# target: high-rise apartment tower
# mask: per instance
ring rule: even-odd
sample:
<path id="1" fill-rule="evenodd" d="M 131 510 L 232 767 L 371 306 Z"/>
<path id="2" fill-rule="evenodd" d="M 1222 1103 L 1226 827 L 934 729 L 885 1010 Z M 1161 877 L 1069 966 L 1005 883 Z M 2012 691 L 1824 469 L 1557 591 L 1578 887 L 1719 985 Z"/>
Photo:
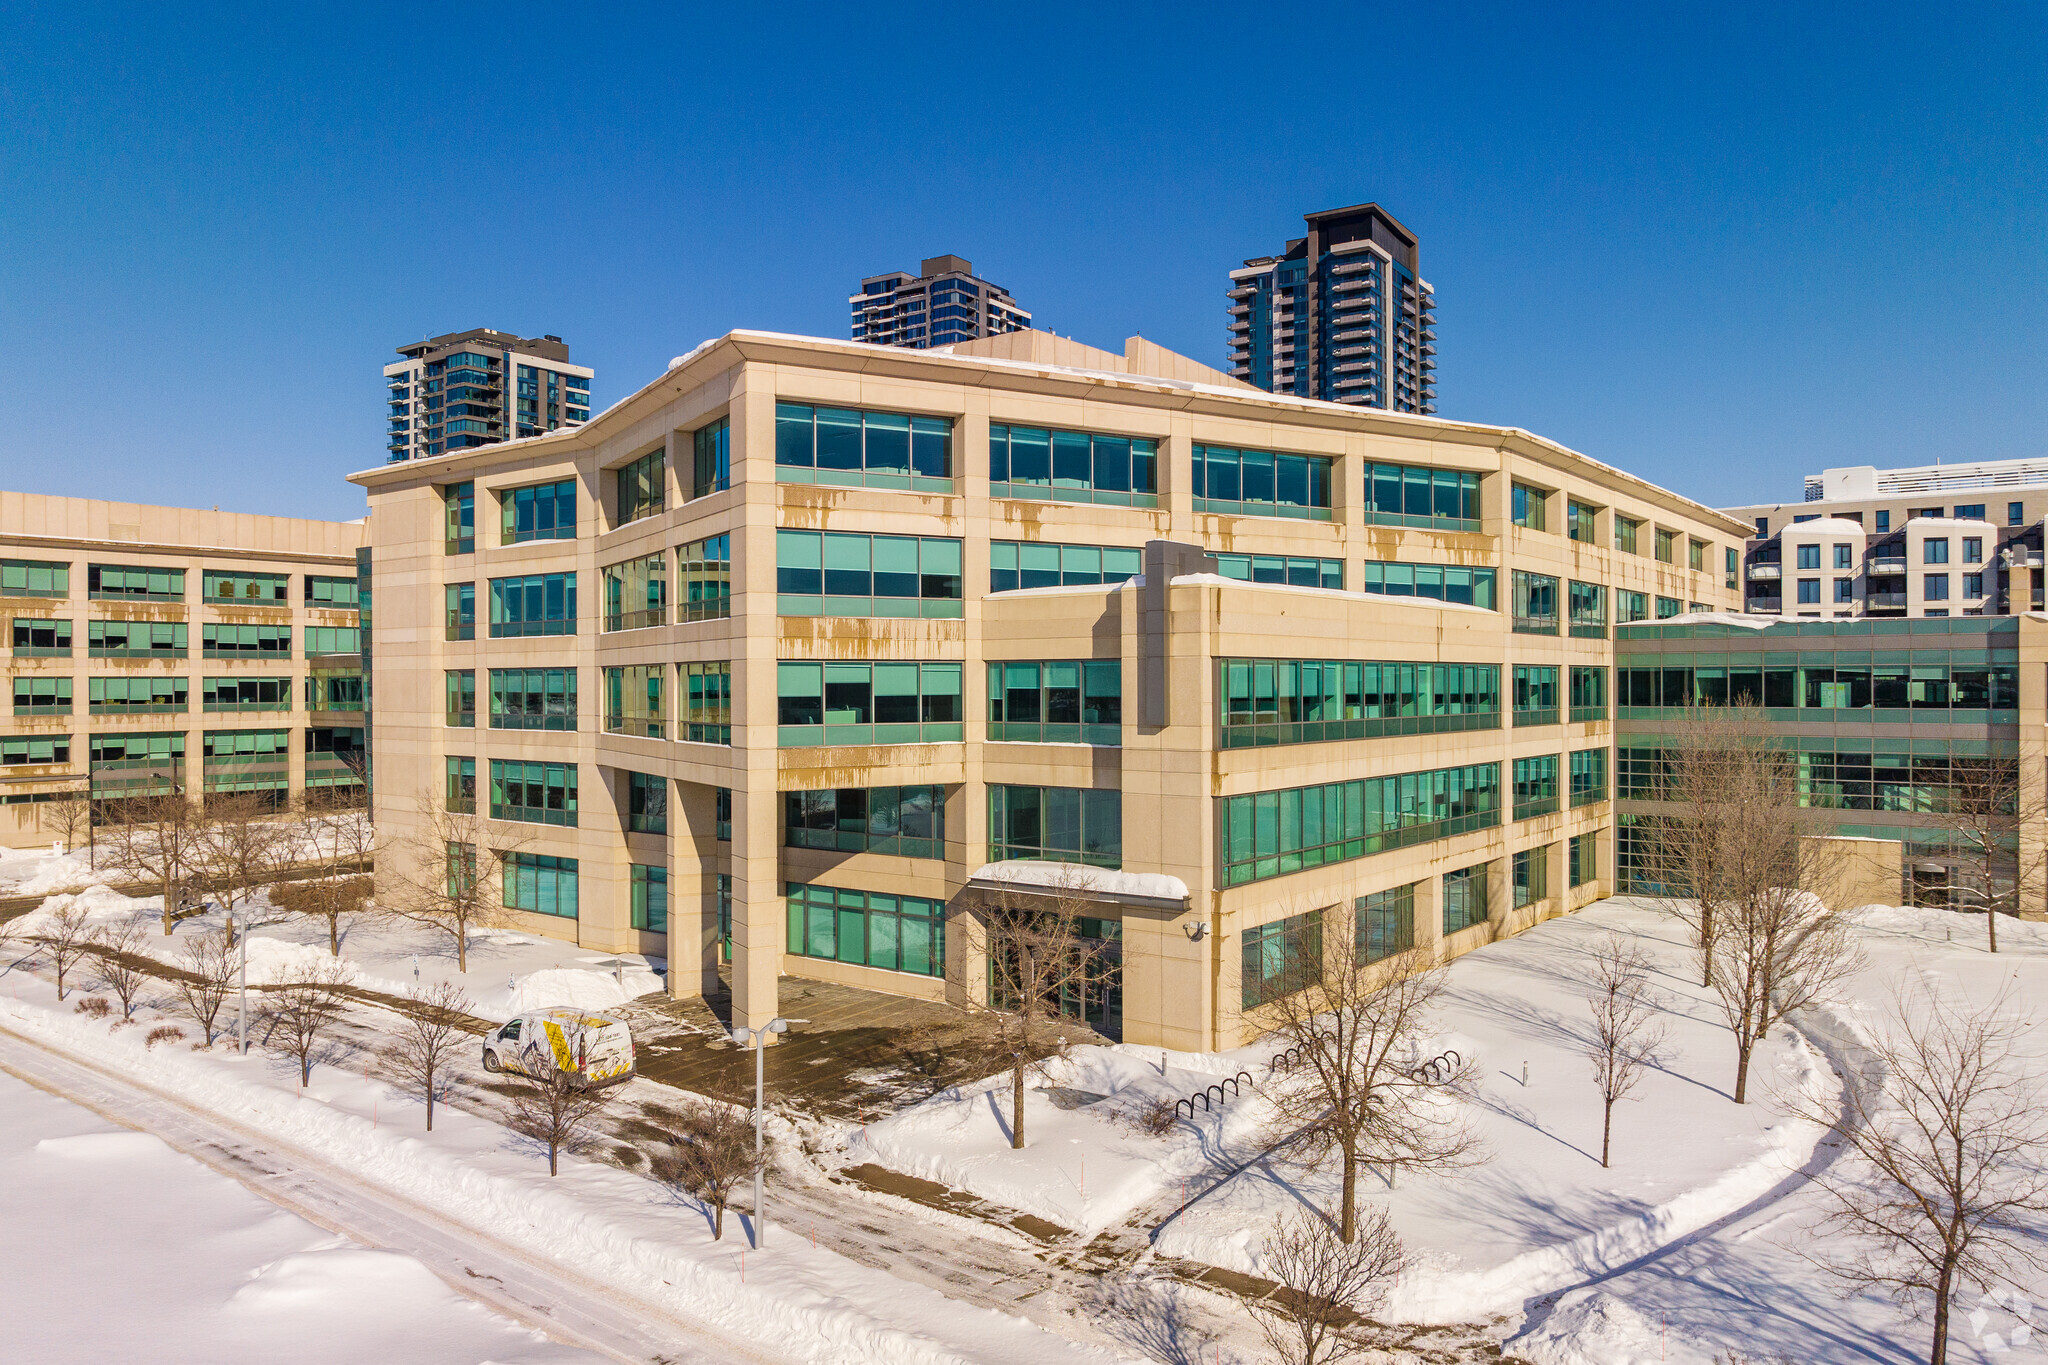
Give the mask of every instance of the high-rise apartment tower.
<path id="1" fill-rule="evenodd" d="M 1021 308 L 1006 290 L 974 275 L 972 263 L 953 254 L 922 260 L 918 277 L 899 270 L 863 279 L 860 291 L 849 297 L 853 341 L 925 349 L 1031 328 L 1033 315 Z"/>
<path id="2" fill-rule="evenodd" d="M 1230 372 L 1240 379 L 1273 392 L 1410 413 L 1434 414 L 1434 299 L 1432 287 L 1420 277 L 1417 237 L 1373 203 L 1306 214 L 1307 236 L 1290 241 L 1282 255 L 1251 258 L 1230 276 Z"/>
<path id="3" fill-rule="evenodd" d="M 568 346 L 557 336 L 527 339 L 490 329 L 471 329 L 396 348 L 404 359 L 383 368 L 388 388 L 388 461 L 422 458 L 579 425 L 589 420 L 591 370 L 568 363 Z"/>

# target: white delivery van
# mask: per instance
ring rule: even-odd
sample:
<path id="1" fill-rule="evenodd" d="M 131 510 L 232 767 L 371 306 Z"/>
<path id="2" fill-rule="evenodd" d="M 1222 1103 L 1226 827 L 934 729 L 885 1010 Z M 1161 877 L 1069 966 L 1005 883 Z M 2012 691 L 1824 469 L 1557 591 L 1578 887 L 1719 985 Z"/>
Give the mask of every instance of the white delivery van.
<path id="1" fill-rule="evenodd" d="M 635 1071 L 635 1052 L 628 1024 L 614 1017 L 567 1006 L 522 1013 L 484 1036 L 482 1063 L 487 1072 L 509 1071 L 547 1081 L 560 1071 L 588 1086 L 609 1085 L 631 1079 Z"/>

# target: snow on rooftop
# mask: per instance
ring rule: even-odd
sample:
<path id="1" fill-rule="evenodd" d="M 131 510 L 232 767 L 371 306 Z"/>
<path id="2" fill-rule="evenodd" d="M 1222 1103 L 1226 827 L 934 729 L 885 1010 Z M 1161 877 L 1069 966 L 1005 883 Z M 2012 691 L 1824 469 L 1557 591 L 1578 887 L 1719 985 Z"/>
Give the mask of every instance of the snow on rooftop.
<path id="1" fill-rule="evenodd" d="M 1863 536 L 1869 533 L 1861 523 L 1846 518 L 1832 517 L 1821 517 L 1811 520 L 1795 523 L 1784 528 L 1784 534 L 1791 535 L 1808 533 Z"/>
<path id="2" fill-rule="evenodd" d="M 1424 597 L 1381 594 L 1289 584 L 1256 582 L 1207 573 L 1177 575 L 1171 580 L 1174 585 L 1208 585 L 1314 595 L 1321 597 L 1342 597 L 1373 602 L 1496 615 L 1494 609 Z"/>
<path id="3" fill-rule="evenodd" d="M 1649 621 L 1621 623 L 1627 625 L 1678 625 L 1715 624 L 1733 626 L 1756 630 L 1762 630 L 1781 622 L 1782 617 L 1728 612 L 1696 612 Z"/>
<path id="4" fill-rule="evenodd" d="M 1187 885 L 1179 878 L 1163 874 L 1147 874 L 1097 868 L 1080 864 L 1006 860 L 982 865 L 970 880 L 1037 888 L 1075 890 L 1110 896 L 1125 895 L 1152 899 L 1185 901 L 1190 894 Z"/>

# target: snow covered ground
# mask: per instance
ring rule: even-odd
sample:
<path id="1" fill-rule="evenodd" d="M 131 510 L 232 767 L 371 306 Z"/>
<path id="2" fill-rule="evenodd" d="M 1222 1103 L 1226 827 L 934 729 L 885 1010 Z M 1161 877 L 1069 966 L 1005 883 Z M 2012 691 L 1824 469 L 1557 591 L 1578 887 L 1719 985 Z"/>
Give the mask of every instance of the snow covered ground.
<path id="1" fill-rule="evenodd" d="M 0 1301 L 10 1359 L 48 1363 L 147 1360 L 165 1365 L 267 1365 L 280 1359 L 315 1365 L 377 1361 L 397 1365 L 464 1365 L 485 1360 L 514 1365 L 579 1365 L 604 1358 L 559 1345 L 458 1296 L 415 1258 L 356 1245 L 284 1210 L 147 1134 L 125 1129 L 9 1076 L 0 1075 L 0 1186 L 9 1190 L 0 1254 Z"/>
<path id="2" fill-rule="evenodd" d="M 1518 1308 L 1529 1295 L 1575 1283 L 1592 1267 L 1616 1263 L 1738 1207 L 1777 1182 L 1811 1152 L 1817 1132 L 1760 1104 L 1736 1106 L 1730 1098 L 1734 1050 L 1699 986 L 1684 980 L 1683 926 L 1656 911 L 1612 903 L 1461 957 L 1451 968 L 1439 1034 L 1427 1052 L 1454 1049 L 1478 1065 L 1470 1116 L 1492 1154 L 1479 1169 L 1432 1179 L 1411 1178 L 1392 1191 L 1375 1176 L 1365 1197 L 1388 1206 L 1419 1268 L 1396 1292 L 1388 1313 L 1399 1321 L 1469 1322 Z M 1088 1233 L 1146 1211 L 1148 1227 L 1225 1167 L 1258 1151 L 1272 1114 L 1258 1088 L 1160 1139 L 1142 1136 L 1117 1120 L 1146 1098 L 1186 1094 L 1242 1067 L 1264 1086 L 1269 1042 L 1219 1056 L 1167 1054 L 1127 1047 L 1078 1049 L 1052 1079 L 1069 1090 L 1110 1097 L 1078 1108 L 1059 1108 L 1049 1088 L 1028 1095 L 1025 1152 L 1009 1148 L 1007 1082 L 999 1077 L 935 1098 L 852 1136 L 854 1155 L 961 1188 Z M 1599 1166 L 1600 1113 L 1590 1069 L 1577 1048 L 1587 1022 L 1583 976 L 1587 945 L 1609 930 L 1626 931 L 1654 947 L 1671 1035 L 1665 1063 L 1617 1113 L 1614 1167 Z M 1261 1233 L 1277 1211 L 1303 1203 L 1335 1207 L 1337 1173 L 1273 1162 L 1254 1167 L 1173 1221 L 1156 1240 L 1160 1252 L 1259 1274 Z M 1759 1067 L 1789 1085 L 1815 1084 L 1827 1073 L 1818 1056 L 1789 1030 L 1773 1039 Z"/>
<path id="3" fill-rule="evenodd" d="M 201 1052 L 188 1039 L 148 1046 L 148 1030 L 171 1020 L 152 1007 L 139 1011 L 136 1024 L 115 1027 L 58 1003 L 50 980 L 19 968 L 0 977 L 0 1028 L 167 1093 L 313 1161 L 507 1245 L 529 1248 L 613 1289 L 743 1346 L 741 1354 L 774 1360 L 931 1365 L 1020 1365 L 1045 1361 L 1112 1361 L 1128 1358 L 1067 1340 L 1023 1319 L 965 1303 L 807 1242 L 800 1230 L 777 1228 L 766 1251 L 749 1254 L 744 1218 L 728 1216 L 726 1239 L 714 1242 L 707 1210 L 623 1169 L 585 1157 L 563 1156 L 559 1177 L 549 1177 L 544 1149 L 498 1124 L 450 1105 L 437 1109 L 435 1131 L 425 1133 L 418 1104 L 364 1071 L 361 1057 L 320 1066 L 302 1091 L 293 1062 L 254 1050 L 244 1058 L 226 1044 Z M 95 1208 L 83 1231 L 99 1241 L 129 1240 L 154 1225 L 150 1191 L 108 1208 Z M 147 1250 L 157 1256 L 180 1242 L 165 1232 Z M 676 1092 L 634 1081 L 631 1088 L 654 1088 L 673 1104 Z M 479 1351 L 472 1360 L 530 1358 Z M 350 1358 L 408 1360 L 371 1350 Z M 416 1291 L 399 1295 L 405 1306 L 422 1302 Z"/>
<path id="4" fill-rule="evenodd" d="M 1708 1364 L 1732 1347 L 1783 1349 L 1798 1363 L 1908 1360 L 1921 1330 L 1892 1304 L 1839 1300 L 1832 1281 L 1805 1259 L 1815 1206 L 1801 1169 L 1832 1158 L 1815 1127 L 1786 1117 L 1774 1094 L 1839 1094 L 1835 1063 L 1879 1017 L 1901 972 L 1919 972 L 1979 1000 L 2015 978 L 2024 997 L 2048 987 L 2048 924 L 2008 924 L 1997 959 L 1983 951 L 1981 918 L 1874 906 L 1852 913 L 1867 963 L 1840 1004 L 1776 1032 L 1754 1060 L 1749 1105 L 1732 1103 L 1734 1048 L 1713 996 L 1698 985 L 1684 927 L 1653 903 L 1616 899 L 1472 953 L 1452 964 L 1436 1042 L 1478 1063 L 1469 1114 L 1491 1151 L 1484 1166 L 1436 1178 L 1368 1179 L 1364 1198 L 1387 1207 L 1416 1262 L 1381 1314 L 1395 1321 L 1450 1322 L 1529 1314 L 1509 1349 L 1545 1365 L 1625 1365 L 1638 1361 Z M 1128 1221 L 1147 1230 L 1220 1171 L 1259 1150 L 1269 1112 L 1256 1091 L 1159 1138 L 1143 1137 L 1119 1120 L 1147 1099 L 1188 1093 L 1242 1067 L 1263 1084 L 1270 1043 L 1215 1057 L 1132 1047 L 1079 1049 L 1027 1096 L 1027 1150 L 1010 1149 L 1007 1077 L 960 1087 L 846 1135 L 846 1160 L 868 1160 L 957 1187 L 1087 1233 Z M 1632 935 L 1652 950 L 1669 1036 L 1661 1064 L 1616 1112 L 1612 1168 L 1599 1166 L 1600 1105 L 1581 1045 L 1589 1020 L 1584 979 L 1587 946 L 1610 930 Z M 1276 1211 L 1303 1203 L 1334 1207 L 1338 1175 L 1272 1161 L 1256 1165 L 1164 1227 L 1159 1252 L 1259 1274 L 1263 1229 Z M 2010 1330 L 2020 1324 L 2008 1306 L 1991 1305 L 1984 1331 Z"/>
<path id="5" fill-rule="evenodd" d="M 501 928 L 471 930 L 467 973 L 459 972 L 452 938 L 429 927 L 387 918 L 365 917 L 344 926 L 342 953 L 355 970 L 355 985 L 397 995 L 446 980 L 460 985 L 470 997 L 472 1014 L 496 1020 L 557 1004 L 602 1009 L 663 988 L 661 958 L 596 953 L 571 943 Z M 211 913 L 179 921 L 170 937 L 161 933 L 162 897 L 129 897 L 99 884 L 81 892 L 47 896 L 41 907 L 16 921 L 22 933 L 42 932 L 56 912 L 74 903 L 83 907 L 95 927 L 136 923 L 145 929 L 139 947 L 147 955 L 176 965 L 187 941 L 220 927 L 220 915 Z M 251 982 L 282 980 L 293 968 L 331 956 L 325 919 L 298 919 L 259 928 L 249 939 Z M 256 922 L 275 912 L 261 896 L 241 913 Z"/>

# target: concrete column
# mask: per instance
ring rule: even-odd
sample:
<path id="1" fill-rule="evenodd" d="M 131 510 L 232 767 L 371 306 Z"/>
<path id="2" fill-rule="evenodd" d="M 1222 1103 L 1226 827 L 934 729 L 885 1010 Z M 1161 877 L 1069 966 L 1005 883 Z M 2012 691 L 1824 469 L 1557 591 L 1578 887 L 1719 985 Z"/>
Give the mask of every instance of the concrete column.
<path id="1" fill-rule="evenodd" d="M 671 819 L 674 836 L 671 853 L 668 929 L 669 994 L 676 998 L 699 997 L 718 993 L 719 938 L 716 908 L 720 845 L 715 836 L 716 786 L 678 781 L 672 787 Z"/>
<path id="2" fill-rule="evenodd" d="M 1510 918 L 1513 912 L 1512 894 L 1513 854 L 1508 854 L 1488 862 L 1487 887 L 1488 918 L 1495 938 L 1503 936 L 1508 932 Z"/>
<path id="3" fill-rule="evenodd" d="M 1436 960 L 1441 953 L 1443 913 L 1443 879 L 1440 873 L 1433 872 L 1415 883 L 1413 897 L 1413 940 L 1419 959 L 1426 962 Z"/>
<path id="4" fill-rule="evenodd" d="M 1549 903 L 1545 916 L 1565 913 L 1571 908 L 1567 858 L 1568 849 L 1565 840 L 1561 839 L 1545 847 L 1543 854 L 1546 865 L 1546 885 Z"/>

